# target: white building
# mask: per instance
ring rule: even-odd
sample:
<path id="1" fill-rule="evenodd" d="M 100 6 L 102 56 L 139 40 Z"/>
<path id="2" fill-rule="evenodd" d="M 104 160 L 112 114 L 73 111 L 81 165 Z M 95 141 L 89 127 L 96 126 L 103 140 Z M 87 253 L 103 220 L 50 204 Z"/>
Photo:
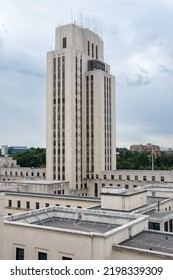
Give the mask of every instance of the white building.
<path id="1" fill-rule="evenodd" d="M 93 198 L 77 196 L 62 195 L 47 193 L 31 193 L 29 185 L 27 190 L 22 190 L 22 186 L 19 191 L 9 190 L 4 190 L 4 196 L 0 195 L 0 221 L 1 225 L 0 230 L 0 245 L 4 253 L 0 258 L 5 259 L 71 259 L 75 260 L 80 259 L 141 259 L 145 260 L 173 259 L 173 187 L 170 186 L 165 189 L 161 186 L 156 187 L 148 186 L 133 190 L 128 190 L 119 188 L 105 187 L 101 194 L 101 198 Z M 40 192 L 41 184 L 35 184 L 31 187 L 36 189 Z M 3 225 L 4 205 L 6 218 Z"/>
<path id="2" fill-rule="evenodd" d="M 8 154 L 8 145 L 2 145 L 1 148 L 1 155 L 3 156 L 7 156 Z"/>
<path id="3" fill-rule="evenodd" d="M 45 254 L 48 259 L 80 259 L 78 260 L 87 259 L 112 259 L 113 251 L 113 244 L 117 244 L 139 233 L 143 230 L 147 228 L 148 216 L 105 211 L 57 207 L 48 208 L 32 211 L 5 218 L 5 223 L 4 227 L 5 231 L 5 239 L 4 244 L 5 248 L 4 255 L 4 259 L 19 259 L 19 255 L 23 255 L 23 259 L 39 259 L 39 256 Z"/>
<path id="4" fill-rule="evenodd" d="M 49 180 L 65 180 L 69 181 L 70 187 L 79 193 L 84 191 L 82 189 L 87 188 L 86 182 L 84 186 L 83 178 L 95 178 L 101 175 L 101 171 L 115 169 L 116 158 L 115 151 L 115 79 L 110 73 L 110 67 L 104 62 L 103 53 L 103 40 L 95 33 L 86 28 L 82 28 L 74 24 L 68 24 L 68 25 L 57 27 L 55 37 L 55 50 L 48 53 L 47 60 L 47 163 L 46 178 Z"/>

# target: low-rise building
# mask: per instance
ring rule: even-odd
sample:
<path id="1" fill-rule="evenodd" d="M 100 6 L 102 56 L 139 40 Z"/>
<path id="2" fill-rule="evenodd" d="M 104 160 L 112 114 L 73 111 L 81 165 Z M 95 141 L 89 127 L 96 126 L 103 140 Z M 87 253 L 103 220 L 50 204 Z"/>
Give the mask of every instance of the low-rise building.
<path id="1" fill-rule="evenodd" d="M 116 170 L 112 171 L 105 171 L 101 173 L 101 176 L 96 175 L 94 178 L 88 177 L 85 181 L 84 187 L 83 191 L 87 193 L 88 196 L 91 196 L 100 197 L 100 193 L 102 192 L 102 188 L 105 186 L 111 186 L 120 188 L 122 187 L 126 189 L 134 189 L 140 186 L 143 186 L 148 184 L 165 185 L 173 184 L 173 172 L 172 170 L 168 171 L 164 170 Z"/>
<path id="2" fill-rule="evenodd" d="M 40 255 L 44 254 L 45 258 L 50 259 L 81 259 L 89 260 L 108 259 L 112 259 L 113 251 L 113 244 L 117 244 L 127 239 L 131 236 L 134 236 L 147 228 L 148 222 L 148 216 L 144 216 L 137 214 L 130 214 L 106 211 L 58 207 L 50 207 L 12 216 L 6 217 L 4 227 L 5 237 L 4 244 L 5 248 L 4 255 L 4 259 L 39 259 Z"/>
<path id="3" fill-rule="evenodd" d="M 133 152 L 144 152 L 151 153 L 155 156 L 157 157 L 158 156 L 162 153 L 161 152 L 160 146 L 151 144 L 152 143 L 148 143 L 145 145 L 140 144 L 138 145 L 139 144 L 134 144 L 130 146 L 130 151 Z"/>
<path id="4" fill-rule="evenodd" d="M 92 259 L 152 259 L 156 260 L 163 259 L 173 259 L 172 247 L 168 245 L 173 238 L 173 186 L 167 186 L 164 193 L 164 187 L 145 186 L 131 190 L 123 188 L 104 187 L 101 194 L 101 198 L 75 196 L 50 193 L 31 193 L 30 190 L 41 190 L 41 184 L 33 184 L 33 186 L 19 186 L 21 189 L 12 190 L 8 189 L 3 190 L 5 195 L 5 214 L 4 231 L 4 235 L 2 234 L 3 226 L 1 232 L 1 236 L 3 236 L 4 254 L 3 259 Z M 154 236 L 159 238 L 154 240 L 155 244 L 151 244 Z M 166 247 L 164 241 L 166 237 L 168 241 Z M 1 206 L 1 218 L 4 212 Z M 142 245 L 140 244 L 139 237 L 141 235 Z M 44 192 L 50 190 L 43 188 Z M 50 187 L 51 191 L 55 189 Z"/>
<path id="5" fill-rule="evenodd" d="M 2 145 L 1 148 L 1 156 L 7 156 L 8 154 L 8 145 Z"/>

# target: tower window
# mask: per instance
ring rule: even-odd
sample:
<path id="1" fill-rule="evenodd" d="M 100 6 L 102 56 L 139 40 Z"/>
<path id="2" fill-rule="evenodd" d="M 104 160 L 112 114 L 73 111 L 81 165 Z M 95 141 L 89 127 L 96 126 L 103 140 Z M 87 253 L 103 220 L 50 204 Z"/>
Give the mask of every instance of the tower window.
<path id="1" fill-rule="evenodd" d="M 67 38 L 63 38 L 63 48 L 66 48 L 67 46 Z"/>
<path id="2" fill-rule="evenodd" d="M 88 55 L 90 55 L 90 42 L 88 40 Z"/>
<path id="3" fill-rule="evenodd" d="M 92 42 L 92 57 L 94 57 L 94 44 Z"/>
<path id="4" fill-rule="evenodd" d="M 96 44 L 96 59 L 98 59 L 98 46 Z"/>

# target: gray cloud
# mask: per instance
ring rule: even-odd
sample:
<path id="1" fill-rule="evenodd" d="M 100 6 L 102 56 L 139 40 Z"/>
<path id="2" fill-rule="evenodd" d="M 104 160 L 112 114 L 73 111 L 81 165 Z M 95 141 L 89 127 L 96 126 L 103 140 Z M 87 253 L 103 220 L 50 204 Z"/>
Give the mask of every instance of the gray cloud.
<path id="1" fill-rule="evenodd" d="M 167 67 L 163 65 L 160 66 L 160 71 L 164 73 L 168 74 L 172 76 L 173 74 L 173 69 Z"/>
<path id="2" fill-rule="evenodd" d="M 143 75 L 139 74 L 136 74 L 134 78 L 133 79 L 127 78 L 126 79 L 128 85 L 131 86 L 141 86 L 145 85 L 145 86 L 151 83 L 152 83 L 152 79 L 148 78 Z"/>
<path id="3" fill-rule="evenodd" d="M 14 45 L 8 44 L 7 46 L 2 38 L 0 38 L 0 54 L 1 58 L 0 63 L 0 69 L 13 69 L 17 71 L 22 73 L 35 75 L 41 77 L 45 77 L 45 68 L 46 70 L 45 61 L 45 57 L 38 53 L 23 47 L 19 45 Z"/>
<path id="4" fill-rule="evenodd" d="M 136 65 L 140 70 L 142 73 L 147 74 L 150 72 L 139 65 L 137 63 Z"/>
<path id="5" fill-rule="evenodd" d="M 66 23 L 76 20 L 79 25 L 87 26 L 89 17 L 89 27 L 97 32 L 104 38 L 105 61 L 111 65 L 112 73 L 116 76 L 117 86 L 116 92 L 117 96 L 116 101 L 117 142 L 118 146 L 147 141 L 164 146 L 171 145 L 173 148 L 173 142 L 171 121 L 173 117 L 171 105 L 173 100 L 172 93 L 173 84 L 172 80 L 173 68 L 171 67 L 173 59 L 173 38 L 172 34 L 173 16 L 173 6 L 171 1 L 152 0 L 152 1 L 138 0 L 93 0 L 91 5 L 86 1 L 72 0 L 69 4 L 69 1 L 45 0 L 13 0 L 2 0 L 0 12 L 0 110 L 1 144 L 20 144 L 32 146 L 37 145 L 45 145 L 45 115 L 46 83 L 45 79 L 46 69 L 46 52 L 54 48 L 54 30 L 56 25 Z M 7 122 L 4 126 L 4 117 Z"/>
<path id="6" fill-rule="evenodd" d="M 135 87 L 146 86 L 152 83 L 153 81 L 153 79 L 148 77 L 144 75 L 138 74 L 134 74 L 134 76 L 133 77 L 129 77 L 124 74 L 119 74 L 121 75 L 118 75 L 117 81 L 117 85 L 120 86 L 124 86 L 122 87 L 127 86 L 125 87 L 130 86 L 131 88 L 131 86 Z"/>

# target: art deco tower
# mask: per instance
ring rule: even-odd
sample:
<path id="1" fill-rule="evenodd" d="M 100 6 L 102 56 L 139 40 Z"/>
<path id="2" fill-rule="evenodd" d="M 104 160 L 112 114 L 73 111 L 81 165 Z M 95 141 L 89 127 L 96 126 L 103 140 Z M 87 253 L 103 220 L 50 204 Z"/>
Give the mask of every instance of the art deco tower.
<path id="1" fill-rule="evenodd" d="M 47 180 L 66 180 L 70 182 L 70 188 L 76 190 L 80 190 L 84 188 L 84 180 L 87 178 L 99 178 L 101 171 L 115 169 L 116 160 L 115 149 L 115 79 L 110 73 L 110 69 L 109 65 L 105 64 L 103 58 L 103 41 L 98 35 L 87 28 L 82 28 L 74 24 L 68 24 L 68 25 L 57 27 L 55 37 L 56 37 L 55 50 L 48 53 L 47 58 Z"/>

